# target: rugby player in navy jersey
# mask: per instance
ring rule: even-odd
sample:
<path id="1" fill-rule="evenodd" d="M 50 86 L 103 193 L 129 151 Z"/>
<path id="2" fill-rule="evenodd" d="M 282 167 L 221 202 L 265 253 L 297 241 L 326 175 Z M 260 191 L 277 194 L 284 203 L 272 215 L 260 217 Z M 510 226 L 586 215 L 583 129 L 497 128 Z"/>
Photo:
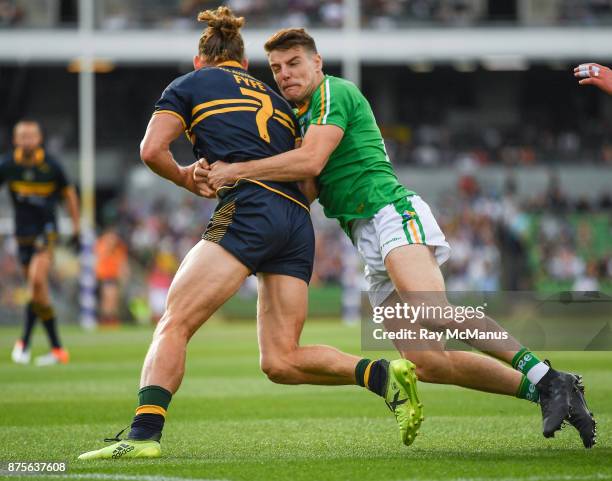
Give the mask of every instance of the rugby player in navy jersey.
<path id="1" fill-rule="evenodd" d="M 28 284 L 30 299 L 25 308 L 25 323 L 22 337 L 16 342 L 12 352 L 12 359 L 15 363 L 26 364 L 30 362 L 30 345 L 32 332 L 37 320 L 41 321 L 48 336 L 52 351 L 35 359 L 38 366 L 69 362 L 69 355 L 60 342 L 54 310 L 50 300 L 48 279 L 53 257 L 53 249 L 58 233 L 56 215 L 57 204 L 63 199 L 72 220 L 74 232 L 73 242 L 77 240 L 79 235 L 79 213 L 78 200 L 75 188 L 70 184 L 59 162 L 46 152 L 42 145 L 43 137 L 39 123 L 31 120 L 23 120 L 15 125 L 13 133 L 14 150 L 0 158 L 0 185 L 7 183 L 14 209 L 14 228 L 18 246 L 18 253 Z"/>
<path id="2" fill-rule="evenodd" d="M 142 370 L 136 413 L 126 440 L 114 437 L 115 443 L 104 448 L 82 454 L 79 459 L 151 458 L 161 456 L 160 439 L 171 397 L 178 389 L 184 376 L 186 348 L 190 339 L 209 317 L 235 293 L 250 274 L 258 275 L 258 305 L 257 324 L 261 368 L 272 382 L 287 384 L 345 385 L 360 384 L 384 398 L 394 412 L 404 439 L 412 442 L 422 419 L 415 386 L 414 365 L 406 360 L 365 360 L 323 345 L 300 346 L 299 340 L 307 310 L 308 288 L 313 266 L 314 234 L 309 212 L 309 201 L 295 182 L 265 182 L 246 178 L 218 189 L 219 203 L 200 241 L 185 257 L 170 287 L 166 310 L 157 327 Z M 268 157 L 293 149 L 299 138 L 296 120 L 289 104 L 269 87 L 249 74 L 240 29 L 245 19 L 234 17 L 229 8 L 220 6 L 216 11 L 202 12 L 197 19 L 209 23 L 199 42 L 198 55 L 194 57 L 194 71 L 176 79 L 162 94 L 141 144 L 141 158 L 155 173 L 196 194 L 200 192 L 193 175 L 197 162 L 186 168 L 176 164 L 169 145 L 184 132 L 192 143 L 195 159 L 223 160 L 230 163 Z M 357 369 L 363 370 L 363 383 L 357 381 Z M 206 196 L 214 196 L 215 191 L 207 191 Z"/>

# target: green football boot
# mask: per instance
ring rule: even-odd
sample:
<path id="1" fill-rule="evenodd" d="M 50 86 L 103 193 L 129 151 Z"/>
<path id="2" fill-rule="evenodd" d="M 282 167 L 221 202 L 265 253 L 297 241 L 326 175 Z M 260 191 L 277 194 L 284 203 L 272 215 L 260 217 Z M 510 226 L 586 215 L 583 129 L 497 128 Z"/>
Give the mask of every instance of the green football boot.
<path id="1" fill-rule="evenodd" d="M 416 383 L 417 382 L 416 369 L 415 365 L 410 361 L 403 359 L 397 359 L 389 363 L 388 370 L 387 387 L 385 393 L 385 401 L 387 405 L 394 414 L 398 423 L 403 443 L 408 446 L 414 442 L 421 424 L 424 419 L 423 412 L 423 405 L 418 399 Z"/>
<path id="2" fill-rule="evenodd" d="M 91 451 L 81 454 L 77 459 L 82 460 L 113 459 L 128 458 L 157 458 L 161 456 L 161 447 L 158 441 L 151 440 L 139 441 L 125 439 L 98 450 Z"/>

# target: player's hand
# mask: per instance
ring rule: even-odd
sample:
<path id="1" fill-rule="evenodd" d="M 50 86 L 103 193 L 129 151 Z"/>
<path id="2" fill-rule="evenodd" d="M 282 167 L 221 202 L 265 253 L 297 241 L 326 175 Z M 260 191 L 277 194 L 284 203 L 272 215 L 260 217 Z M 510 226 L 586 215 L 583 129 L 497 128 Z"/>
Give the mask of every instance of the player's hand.
<path id="1" fill-rule="evenodd" d="M 578 84 L 583 85 L 594 85 L 606 93 L 612 96 L 612 71 L 610 68 L 594 63 L 585 63 L 574 68 L 574 77 L 581 79 Z"/>
<path id="2" fill-rule="evenodd" d="M 209 185 L 208 180 L 208 175 L 210 171 L 210 167 L 208 163 L 205 159 L 201 158 L 196 163 L 195 167 L 193 171 L 193 179 L 195 183 L 200 195 L 207 198 L 216 198 L 216 191 Z"/>
<path id="3" fill-rule="evenodd" d="M 210 167 L 210 171 L 208 174 L 208 184 L 216 190 L 226 185 L 234 184 L 238 179 L 235 169 L 235 164 L 231 164 L 220 161 L 215 161 Z"/>
<path id="4" fill-rule="evenodd" d="M 204 196 L 201 192 L 199 188 L 194 179 L 194 171 L 198 164 L 198 162 L 194 162 L 194 163 L 186 167 L 181 167 L 182 175 L 181 186 L 198 196 Z"/>

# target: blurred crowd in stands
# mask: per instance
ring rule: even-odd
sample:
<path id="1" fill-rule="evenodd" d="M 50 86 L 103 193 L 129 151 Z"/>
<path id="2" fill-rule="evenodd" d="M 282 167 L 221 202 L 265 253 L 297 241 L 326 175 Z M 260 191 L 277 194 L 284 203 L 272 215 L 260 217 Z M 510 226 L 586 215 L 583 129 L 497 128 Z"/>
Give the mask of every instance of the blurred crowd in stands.
<path id="1" fill-rule="evenodd" d="M 491 24 L 518 24 L 528 26 L 547 26 L 572 24 L 583 25 L 600 25 L 609 24 L 612 19 L 612 3 L 608 0 L 519 0 L 502 2 L 489 0 L 362 0 L 363 23 L 368 26 L 381 29 L 423 25 L 434 26 L 464 27 Z"/>
<path id="2" fill-rule="evenodd" d="M 509 178 L 502 192 L 491 192 L 482 188 L 474 177 L 466 175 L 459 179 L 457 189 L 432 202 L 439 222 L 453 250 L 444 270 L 448 290 L 500 290 L 612 290 L 612 197 L 608 194 L 590 202 L 583 199 L 569 199 L 552 176 L 547 192 L 528 200 L 516 198 L 514 181 Z M 215 206 L 214 202 L 185 195 L 177 205 L 161 199 L 122 201 L 108 205 L 105 211 L 105 228 L 100 231 L 96 246 L 100 321 L 111 326 L 119 319 L 133 318 L 143 323 L 156 322 L 163 312 L 169 286 L 182 258 L 199 239 Z M 313 220 L 317 232 L 315 267 L 311 286 L 330 286 L 342 284 L 345 269 L 354 269 L 354 253 L 336 223 L 325 219 L 320 209 L 314 208 Z M 22 286 L 21 272 L 14 256 L 15 244 L 11 237 L 0 238 L 0 268 L 3 274 L 0 289 L 0 306 L 4 309 L 21 304 L 27 295 Z M 78 267 L 75 259 L 68 259 L 69 254 L 59 249 L 62 261 L 53 274 L 55 292 L 74 292 Z"/>
<path id="3" fill-rule="evenodd" d="M 580 25 L 604 25 L 612 23 L 612 2 L 608 0 L 517 0 L 504 2 L 489 0 L 361 0 L 361 14 L 363 27 L 385 29 L 406 26 L 447 26 L 456 27 L 492 24 L 512 24 L 542 26 L 575 24 Z M 229 5 L 237 14 L 246 16 L 250 27 L 306 26 L 311 27 L 338 28 L 342 26 L 345 8 L 343 0 L 227 0 L 223 2 L 216 0 L 96 0 L 97 25 L 103 29 L 154 28 L 192 28 L 198 11 L 210 8 L 215 8 L 221 3 Z M 77 0 L 0 0 L 0 27 L 51 27 L 57 25 L 71 26 L 76 20 Z"/>
<path id="4" fill-rule="evenodd" d="M 556 177 L 552 176 L 546 192 L 528 200 L 520 200 L 516 194 L 516 185 L 510 177 L 502 193 L 486 193 L 471 176 L 464 176 L 459 183 L 459 196 L 453 194 L 439 202 L 439 220 L 453 250 L 445 270 L 448 290 L 538 290 L 547 291 L 564 290 L 593 291 L 612 288 L 612 198 L 608 192 L 593 201 L 568 198 L 558 184 Z"/>
<path id="5" fill-rule="evenodd" d="M 405 125 L 381 126 L 389 155 L 399 164 L 430 166 L 451 165 L 455 166 L 474 167 L 496 164 L 507 165 L 541 165 L 574 162 L 578 157 L 583 162 L 591 162 L 612 165 L 612 141 L 609 134 L 610 126 L 605 121 L 594 124 L 585 123 L 580 131 L 568 128 L 555 131 L 544 127 L 540 128 L 529 124 L 519 124 L 510 129 L 505 129 L 494 126 L 468 128 L 448 125 L 423 124 L 413 130 Z"/>

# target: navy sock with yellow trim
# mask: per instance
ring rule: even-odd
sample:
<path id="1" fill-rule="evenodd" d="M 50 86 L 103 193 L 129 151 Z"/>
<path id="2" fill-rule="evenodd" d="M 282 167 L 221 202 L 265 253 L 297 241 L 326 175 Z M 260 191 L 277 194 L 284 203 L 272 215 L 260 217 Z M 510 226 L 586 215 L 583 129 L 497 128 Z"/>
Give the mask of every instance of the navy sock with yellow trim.
<path id="1" fill-rule="evenodd" d="M 165 415 L 172 397 L 172 393 L 160 386 L 151 385 L 141 388 L 138 393 L 139 405 L 136 410 L 136 414 L 131 425 L 131 429 L 127 439 L 136 440 L 152 440 L 159 441 L 161 437 L 163 428 L 165 421 Z"/>
<path id="2" fill-rule="evenodd" d="M 33 312 L 40 318 L 47 334 L 49 341 L 53 349 L 61 348 L 61 344 L 58 335 L 55 314 L 52 306 L 46 306 L 36 303 L 32 303 Z"/>
<path id="3" fill-rule="evenodd" d="M 357 383 L 384 398 L 387 383 L 389 362 L 385 359 L 381 359 L 374 361 L 364 358 L 357 363 L 355 370 L 355 375 Z"/>
<path id="4" fill-rule="evenodd" d="M 36 323 L 37 316 L 33 309 L 33 303 L 29 302 L 26 306 L 25 313 L 25 322 L 24 327 L 23 334 L 21 339 L 23 343 L 23 349 L 25 350 L 29 349 L 30 342 L 33 329 Z"/>

